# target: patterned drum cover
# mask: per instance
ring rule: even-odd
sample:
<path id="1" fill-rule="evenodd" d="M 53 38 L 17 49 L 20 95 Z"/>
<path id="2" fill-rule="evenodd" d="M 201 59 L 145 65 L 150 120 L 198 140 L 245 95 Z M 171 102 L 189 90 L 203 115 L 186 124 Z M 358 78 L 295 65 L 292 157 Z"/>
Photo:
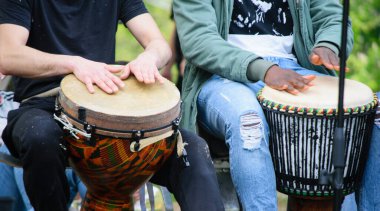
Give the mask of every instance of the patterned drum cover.
<path id="1" fill-rule="evenodd" d="M 68 75 L 61 81 L 61 90 L 57 102 L 57 110 L 56 115 L 67 130 L 64 138 L 67 143 L 67 147 L 69 154 L 69 162 L 86 186 L 88 190 L 82 206 L 82 210 L 133 210 L 132 194 L 141 186 L 162 166 L 165 161 L 174 151 L 176 144 L 176 128 L 178 124 L 180 112 L 180 97 L 178 89 L 170 82 L 166 80 L 163 84 L 158 83 L 147 85 L 140 83 L 132 76 L 125 80 L 125 87 L 115 94 L 109 95 L 98 89 L 93 94 L 89 94 L 85 86 L 72 75 Z M 144 146 L 143 142 L 148 139 L 156 138 L 162 136 L 160 140 Z M 140 148 L 130 143 L 141 143 Z"/>
<path id="2" fill-rule="evenodd" d="M 331 172 L 333 168 L 332 157 L 333 135 L 337 120 L 338 90 L 338 78 L 327 76 L 319 76 L 312 82 L 316 85 L 296 96 L 283 91 L 279 91 L 266 86 L 258 94 L 258 99 L 264 111 L 270 130 L 270 148 L 276 175 L 277 190 L 286 194 L 296 196 L 329 197 L 334 195 L 333 187 L 326 185 L 320 185 L 318 181 L 321 170 L 327 170 Z M 344 194 L 352 193 L 360 181 L 363 172 L 371 134 L 377 102 L 377 98 L 366 85 L 346 78 L 345 85 L 344 108 L 344 132 L 346 144 L 345 154 L 346 164 L 344 171 L 344 185 L 343 190 Z"/>

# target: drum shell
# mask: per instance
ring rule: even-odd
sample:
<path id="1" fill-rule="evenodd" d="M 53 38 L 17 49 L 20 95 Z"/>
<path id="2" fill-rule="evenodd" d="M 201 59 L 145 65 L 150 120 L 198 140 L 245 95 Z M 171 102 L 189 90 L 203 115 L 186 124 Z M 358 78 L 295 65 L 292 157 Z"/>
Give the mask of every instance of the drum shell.
<path id="1" fill-rule="evenodd" d="M 270 130 L 270 148 L 275 170 L 277 187 L 279 191 L 289 195 L 318 196 L 333 196 L 333 188 L 328 185 L 319 185 L 319 179 L 321 170 L 326 170 L 332 173 L 333 167 L 332 157 L 334 128 L 337 121 L 335 117 L 307 116 L 270 111 L 267 109 L 264 110 L 269 126 L 274 128 Z M 345 159 L 347 162 L 344 171 L 344 182 L 343 191 L 345 195 L 354 192 L 360 182 L 363 172 L 370 140 L 373 122 L 373 112 L 370 113 L 350 116 L 346 115 L 344 121 L 345 147 Z M 308 132 L 304 133 L 306 137 L 298 131 L 299 127 Z M 353 126 L 355 122 L 362 126 Z M 321 126 L 323 129 L 316 129 Z M 279 121 L 282 123 L 274 123 Z"/>
<path id="2" fill-rule="evenodd" d="M 106 202 L 109 204 L 121 204 L 128 203 L 130 195 L 134 193 L 138 188 L 151 178 L 154 174 L 164 163 L 173 152 L 176 142 L 173 137 L 166 138 L 148 146 L 137 152 L 131 152 L 130 147 L 131 140 L 125 139 L 120 139 L 103 136 L 96 136 L 95 146 L 89 146 L 87 141 L 84 137 L 78 140 L 66 133 L 65 138 L 69 155 L 69 161 L 70 165 L 79 176 L 87 188 L 87 194 L 98 201 Z"/>
<path id="3" fill-rule="evenodd" d="M 95 94 L 90 94 L 83 83 L 77 80 L 75 76 L 69 74 L 61 81 L 61 89 L 57 98 L 55 118 L 64 126 L 65 133 L 64 138 L 67 147 L 69 163 L 87 187 L 87 191 L 82 210 L 107 210 L 132 209 L 131 196 L 138 188 L 152 177 L 172 154 L 176 144 L 177 129 L 180 116 L 180 101 L 179 92 L 175 85 L 166 80 L 162 83 L 148 84 L 139 83 L 133 76 L 124 81 L 125 87 L 112 95 L 107 94 L 95 87 Z M 134 148 L 140 145 L 130 144 L 140 140 L 141 147 Z"/>
<path id="4" fill-rule="evenodd" d="M 333 137 L 337 122 L 337 114 L 335 109 L 323 109 L 301 108 L 290 106 L 286 106 L 273 102 L 268 101 L 261 95 L 261 91 L 258 95 L 259 101 L 263 109 L 269 127 L 270 149 L 275 170 L 277 189 L 281 192 L 289 195 L 302 196 L 307 196 L 330 197 L 334 195 L 334 189 L 329 185 L 319 185 L 319 179 L 321 170 L 333 171 L 332 153 L 333 147 Z M 364 106 L 356 108 L 345 108 L 344 120 L 345 152 L 346 165 L 344 169 L 343 193 L 348 194 L 354 192 L 361 180 L 368 152 L 377 102 L 375 95 L 373 101 Z"/>

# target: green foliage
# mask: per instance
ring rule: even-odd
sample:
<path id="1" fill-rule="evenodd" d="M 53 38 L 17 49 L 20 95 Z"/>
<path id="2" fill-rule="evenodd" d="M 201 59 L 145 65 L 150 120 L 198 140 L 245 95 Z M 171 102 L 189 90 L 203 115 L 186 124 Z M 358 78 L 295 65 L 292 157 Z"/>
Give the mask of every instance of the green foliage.
<path id="1" fill-rule="evenodd" d="M 367 0 L 364 2 L 360 0 L 350 0 L 350 16 L 352 21 L 355 39 L 354 44 L 354 48 L 347 65 L 351 70 L 347 77 L 363 82 L 368 85 L 375 91 L 380 91 L 380 48 L 380 0 Z"/>
<path id="2" fill-rule="evenodd" d="M 116 60 L 118 61 L 122 60 L 125 61 L 129 61 L 135 58 L 140 53 L 144 50 L 129 31 L 123 24 L 119 24 L 117 33 L 116 34 Z M 153 6 L 150 4 L 146 3 L 147 8 L 149 12 L 153 17 L 162 33 L 167 41 L 169 40 L 170 34 L 174 26 L 172 21 L 170 19 L 170 11 L 157 7 Z"/>

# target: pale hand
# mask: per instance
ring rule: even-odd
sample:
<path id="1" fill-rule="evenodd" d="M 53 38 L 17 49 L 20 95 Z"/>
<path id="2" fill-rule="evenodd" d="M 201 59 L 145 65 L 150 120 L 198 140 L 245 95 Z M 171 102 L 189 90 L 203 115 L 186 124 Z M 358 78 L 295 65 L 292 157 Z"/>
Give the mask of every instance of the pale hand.
<path id="1" fill-rule="evenodd" d="M 114 93 L 124 86 L 124 84 L 121 79 L 112 73 L 118 72 L 123 68 L 108 68 L 109 65 L 104 63 L 96 62 L 79 57 L 75 57 L 71 62 L 73 63 L 73 73 L 79 80 L 85 84 L 87 88 L 90 93 L 95 93 L 94 84 L 98 86 L 102 90 L 107 93 L 110 94 Z"/>
<path id="2" fill-rule="evenodd" d="M 122 73 L 120 77 L 120 79 L 124 80 L 124 79 L 128 78 L 131 73 L 135 76 L 138 81 L 147 84 L 156 83 L 154 82 L 159 81 L 161 83 L 165 82 L 163 77 L 160 73 L 155 62 L 154 61 L 153 56 L 146 52 L 142 52 L 138 57 L 127 64 L 124 68 Z"/>

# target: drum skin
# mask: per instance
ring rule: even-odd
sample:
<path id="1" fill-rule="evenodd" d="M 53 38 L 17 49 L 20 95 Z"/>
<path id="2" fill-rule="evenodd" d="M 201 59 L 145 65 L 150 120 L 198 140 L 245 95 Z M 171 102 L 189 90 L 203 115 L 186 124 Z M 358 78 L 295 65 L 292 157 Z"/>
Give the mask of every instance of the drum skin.
<path id="1" fill-rule="evenodd" d="M 173 130 L 174 122 L 178 121 L 180 110 L 180 101 L 179 92 L 175 85 L 166 80 L 163 84 L 158 83 L 147 85 L 140 83 L 132 76 L 124 81 L 125 87 L 115 94 L 109 95 L 97 88 L 94 94 L 89 94 L 86 88 L 74 75 L 68 75 L 61 81 L 61 90 L 57 99 L 58 115 L 73 125 L 76 129 L 84 131 L 91 125 L 91 139 L 79 133 L 72 135 L 72 131 L 65 130 L 64 138 L 68 152 L 69 163 L 87 187 L 87 193 L 82 206 L 82 210 L 133 210 L 132 194 L 153 176 L 155 172 L 159 169 L 173 152 L 176 145 L 176 133 L 147 146 L 137 151 L 131 151 L 131 143 L 144 138 L 153 138 Z"/>
<path id="2" fill-rule="evenodd" d="M 322 170 L 333 171 L 332 163 L 333 137 L 337 120 L 338 78 L 329 76 L 318 76 L 312 83 L 316 84 L 298 95 L 292 95 L 283 91 L 279 91 L 266 86 L 258 94 L 258 99 L 262 107 L 270 129 L 270 150 L 276 174 L 277 190 L 288 195 L 288 210 L 332 210 L 334 191 L 330 185 L 319 185 L 319 177 Z M 372 130 L 375 111 L 377 104 L 377 98 L 367 86 L 358 82 L 346 79 L 345 84 L 344 109 L 344 134 L 346 147 L 345 152 L 346 166 L 344 170 L 343 194 L 347 195 L 353 192 L 359 184 L 363 173 Z"/>

